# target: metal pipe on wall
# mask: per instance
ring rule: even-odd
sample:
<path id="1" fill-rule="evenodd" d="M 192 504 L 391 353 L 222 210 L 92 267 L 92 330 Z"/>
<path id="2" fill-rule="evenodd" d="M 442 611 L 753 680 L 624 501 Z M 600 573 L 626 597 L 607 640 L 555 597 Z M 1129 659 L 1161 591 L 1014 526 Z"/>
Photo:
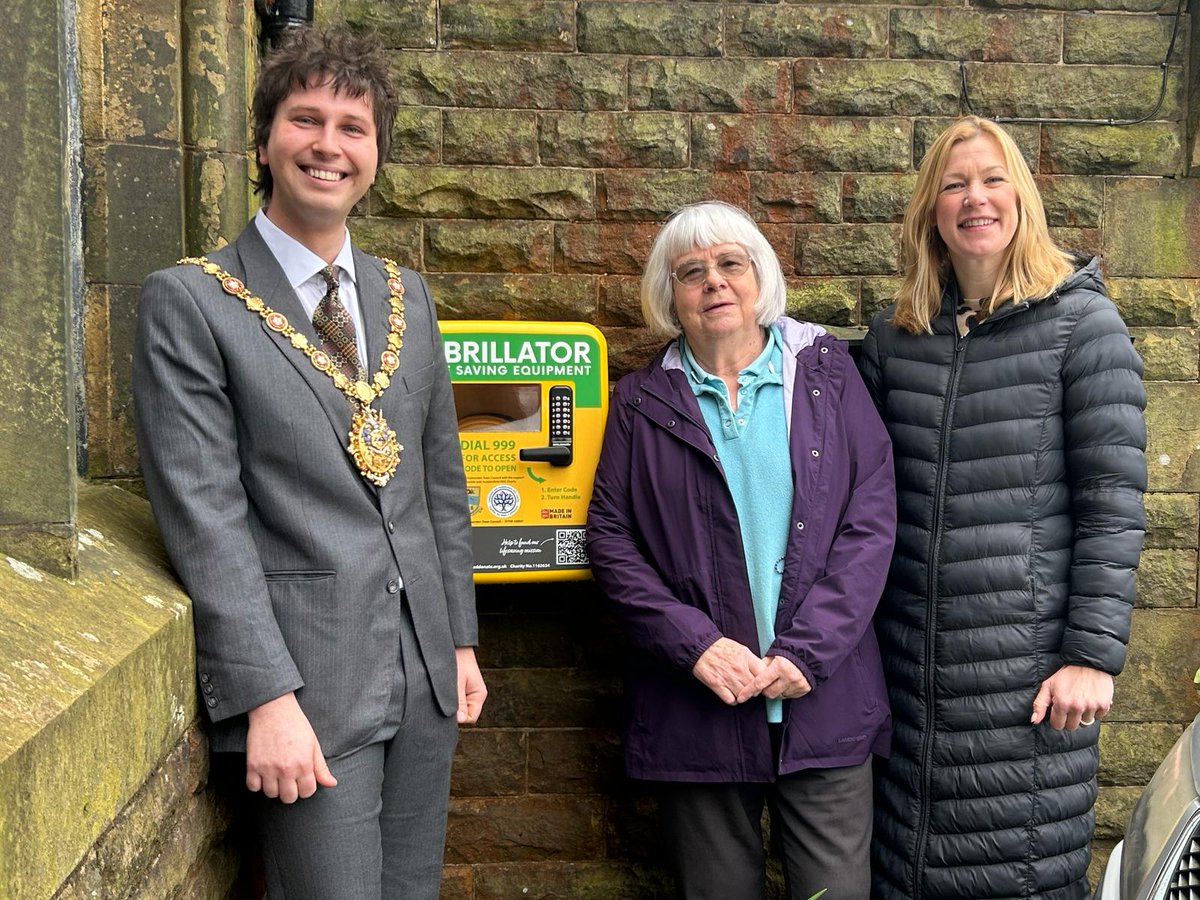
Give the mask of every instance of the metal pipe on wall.
<path id="1" fill-rule="evenodd" d="M 306 26 L 314 20 L 314 0 L 255 0 L 255 9 L 261 23 L 260 38 L 260 47 L 264 50 L 276 46 L 285 32 L 290 28 Z"/>

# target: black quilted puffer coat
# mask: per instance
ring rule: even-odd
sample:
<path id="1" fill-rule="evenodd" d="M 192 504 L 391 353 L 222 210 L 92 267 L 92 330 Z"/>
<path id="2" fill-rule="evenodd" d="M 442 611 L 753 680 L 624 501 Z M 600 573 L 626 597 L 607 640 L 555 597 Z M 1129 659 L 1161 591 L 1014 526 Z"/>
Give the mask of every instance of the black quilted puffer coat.
<path id="1" fill-rule="evenodd" d="M 1142 365 L 1094 261 L 1086 262 L 1049 297 L 1002 307 L 960 339 L 956 327 L 957 288 L 952 278 L 931 334 L 912 335 L 890 324 L 891 309 L 876 315 L 864 344 L 862 369 L 893 439 L 900 521 L 889 581 L 876 617 L 894 719 L 893 757 L 877 763 L 874 896 L 923 900 L 1085 897 L 1098 763 L 1096 726 L 1069 732 L 1030 724 L 1033 700 L 1043 680 L 1068 663 L 1117 674 L 1124 662 L 1144 520 L 1142 497 L 1146 479 Z"/>

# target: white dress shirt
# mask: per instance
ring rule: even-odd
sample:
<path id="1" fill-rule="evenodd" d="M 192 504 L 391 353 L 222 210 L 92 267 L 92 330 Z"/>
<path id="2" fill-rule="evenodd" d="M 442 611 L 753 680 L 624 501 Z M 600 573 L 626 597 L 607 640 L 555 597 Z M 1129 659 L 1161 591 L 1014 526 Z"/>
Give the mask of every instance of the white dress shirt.
<path id="1" fill-rule="evenodd" d="M 255 215 L 255 224 L 262 238 L 279 264 L 301 303 L 310 321 L 328 286 L 320 272 L 326 267 L 325 261 L 273 223 L 261 207 Z M 348 228 L 341 249 L 332 264 L 338 275 L 338 297 L 349 313 L 354 325 L 357 350 L 362 367 L 370 377 L 378 367 L 368 360 L 362 315 L 358 298 L 355 269 Z"/>

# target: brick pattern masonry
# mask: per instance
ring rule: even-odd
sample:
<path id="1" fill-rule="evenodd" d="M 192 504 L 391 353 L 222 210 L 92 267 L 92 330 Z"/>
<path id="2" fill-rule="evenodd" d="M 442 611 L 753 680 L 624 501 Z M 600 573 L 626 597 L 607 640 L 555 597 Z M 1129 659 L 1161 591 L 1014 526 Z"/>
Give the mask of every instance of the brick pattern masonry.
<path id="1" fill-rule="evenodd" d="M 681 203 L 715 197 L 743 206 L 760 222 L 784 264 L 794 314 L 831 325 L 859 326 L 886 303 L 896 284 L 899 221 L 925 146 L 960 109 L 959 60 L 964 60 L 974 108 L 990 115 L 1130 118 L 1154 106 L 1175 0 L 918 0 L 912 3 L 684 2 L 577 0 L 417 0 L 409 3 L 327 0 L 317 14 L 375 29 L 392 50 L 400 108 L 391 156 L 350 224 L 359 243 L 427 273 L 445 318 L 578 319 L 599 324 L 609 339 L 614 376 L 643 363 L 655 344 L 640 326 L 637 291 L 642 260 L 661 220 Z M 1200 275 L 1200 179 L 1190 178 L 1186 121 L 1200 112 L 1186 79 L 1192 24 L 1185 21 L 1169 70 L 1165 101 L 1155 120 L 1132 128 L 1021 125 L 1011 129 L 1039 180 L 1054 233 L 1067 246 L 1103 255 L 1112 290 L 1145 358 L 1150 397 L 1150 528 L 1129 664 L 1104 736 L 1098 847 L 1110 847 L 1157 759 L 1197 709 L 1186 668 L 1196 661 L 1196 600 L 1200 425 L 1197 345 Z M 516 896 L 594 898 L 669 896 L 648 796 L 621 780 L 618 739 L 621 643 L 590 584 L 480 591 L 484 661 L 492 695 L 480 726 L 463 732 L 454 784 L 444 897 L 478 900 Z M 136 287 L 145 272 L 175 260 L 181 246 L 232 238 L 244 219 L 243 82 L 213 61 L 233 59 L 243 13 L 233 0 L 183 16 L 190 41 L 179 43 L 177 24 L 150 0 L 96 1 L 129 41 L 93 40 L 100 18 L 84 36 L 84 165 L 88 207 L 86 363 L 92 475 L 112 477 L 135 473 L 127 377 Z M 185 110 L 160 109 L 180 95 Z"/>

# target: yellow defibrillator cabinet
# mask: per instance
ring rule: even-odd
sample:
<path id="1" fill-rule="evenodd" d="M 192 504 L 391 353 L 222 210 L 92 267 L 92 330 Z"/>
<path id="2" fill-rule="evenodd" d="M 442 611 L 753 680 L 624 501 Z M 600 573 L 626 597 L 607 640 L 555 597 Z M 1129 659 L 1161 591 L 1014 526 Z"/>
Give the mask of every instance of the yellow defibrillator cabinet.
<path id="1" fill-rule="evenodd" d="M 454 393 L 471 516 L 476 582 L 510 582 L 584 579 L 590 575 L 583 537 L 586 514 L 601 444 L 608 403 L 607 347 L 600 331 L 587 323 L 482 321 L 442 321 L 445 356 Z"/>

